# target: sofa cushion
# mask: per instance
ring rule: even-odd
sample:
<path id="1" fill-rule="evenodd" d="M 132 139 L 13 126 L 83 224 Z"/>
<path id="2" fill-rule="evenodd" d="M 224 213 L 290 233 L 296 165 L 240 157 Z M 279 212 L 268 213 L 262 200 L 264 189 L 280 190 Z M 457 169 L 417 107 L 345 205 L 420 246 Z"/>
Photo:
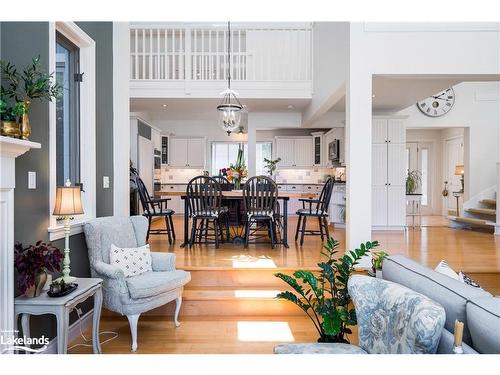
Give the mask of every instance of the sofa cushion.
<path id="1" fill-rule="evenodd" d="M 471 335 L 474 348 L 481 353 L 500 354 L 500 297 L 485 297 L 481 298 L 475 298 L 468 302 L 466 307 L 468 327 Z"/>
<path id="2" fill-rule="evenodd" d="M 152 297 L 181 287 L 190 281 L 191 278 L 190 273 L 182 270 L 174 270 L 176 271 L 158 272 L 147 272 L 140 275 L 128 278 L 126 281 L 129 291 L 130 297 L 133 299 L 138 299 Z"/>
<path id="3" fill-rule="evenodd" d="M 446 312 L 446 320 L 445 327 L 448 331 L 453 332 L 455 320 L 458 320 L 464 323 L 463 341 L 472 346 L 471 336 L 468 327 L 466 316 L 466 305 L 469 300 L 482 297 L 491 297 L 491 294 L 483 290 L 476 288 L 470 286 L 434 271 L 412 260 L 400 255 L 394 255 L 386 258 L 383 263 L 383 275 L 384 279 L 403 285 L 432 299 L 442 305 Z"/>

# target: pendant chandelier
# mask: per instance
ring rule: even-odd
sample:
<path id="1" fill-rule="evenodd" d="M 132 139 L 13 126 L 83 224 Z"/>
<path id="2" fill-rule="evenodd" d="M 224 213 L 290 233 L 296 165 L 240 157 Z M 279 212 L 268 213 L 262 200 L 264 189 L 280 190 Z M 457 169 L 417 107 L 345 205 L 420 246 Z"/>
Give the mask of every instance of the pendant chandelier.
<path id="1" fill-rule="evenodd" d="M 237 97 L 237 93 L 231 89 L 231 33 L 230 22 L 228 22 L 228 33 L 227 64 L 227 74 L 228 88 L 220 94 L 224 96 L 216 109 L 219 111 L 219 119 L 222 129 L 226 131 L 228 135 L 240 128 L 241 114 L 243 107 Z"/>

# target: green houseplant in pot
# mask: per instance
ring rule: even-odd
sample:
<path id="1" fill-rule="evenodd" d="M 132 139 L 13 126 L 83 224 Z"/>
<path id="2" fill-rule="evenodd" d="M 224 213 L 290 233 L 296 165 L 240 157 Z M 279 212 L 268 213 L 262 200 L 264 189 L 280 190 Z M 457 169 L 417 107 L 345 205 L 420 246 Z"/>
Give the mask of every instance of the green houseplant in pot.
<path id="1" fill-rule="evenodd" d="M 416 192 L 419 187 L 421 183 L 421 173 L 417 170 L 412 170 L 411 172 L 409 169 L 407 174 L 406 181 L 406 194 L 412 194 Z"/>
<path id="2" fill-rule="evenodd" d="M 282 159 L 278 157 L 278 158 L 273 160 L 271 159 L 264 158 L 264 162 L 265 164 L 264 168 L 265 168 L 268 175 L 272 177 L 277 168 L 277 165 Z"/>
<path id="3" fill-rule="evenodd" d="M 380 252 L 372 252 L 372 271 L 374 275 L 378 278 L 382 278 L 382 265 L 384 260 L 389 254 L 383 251 L 378 251 Z"/>
<path id="4" fill-rule="evenodd" d="M 338 241 L 330 237 L 321 253 L 325 260 L 317 264 L 320 270 L 317 274 L 311 271 L 297 270 L 292 276 L 277 272 L 275 276 L 281 279 L 291 287 L 292 291 L 284 291 L 278 294 L 277 298 L 289 301 L 300 307 L 311 320 L 319 335 L 318 342 L 328 342 L 349 343 L 346 335 L 353 333 L 349 327 L 357 324 L 356 316 L 351 299 L 348 293 L 347 284 L 349 278 L 354 271 L 354 267 L 362 257 L 378 246 L 378 241 L 370 241 L 360 245 L 357 249 L 346 252 L 343 256 L 336 258 L 337 249 L 339 245 Z"/>

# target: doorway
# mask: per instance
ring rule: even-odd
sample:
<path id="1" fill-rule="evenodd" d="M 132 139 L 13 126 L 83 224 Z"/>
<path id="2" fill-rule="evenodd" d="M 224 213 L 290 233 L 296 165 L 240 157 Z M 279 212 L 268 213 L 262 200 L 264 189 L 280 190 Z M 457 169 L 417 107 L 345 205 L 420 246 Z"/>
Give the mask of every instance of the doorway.
<path id="1" fill-rule="evenodd" d="M 455 170 L 458 165 L 464 165 L 464 136 L 461 135 L 456 136 L 444 139 L 443 150 L 443 181 L 447 181 L 448 196 L 443 198 L 443 215 L 456 215 L 457 207 L 457 203 L 456 199 L 453 195 L 453 192 L 461 191 L 462 187 L 460 176 L 455 174 Z M 459 212 L 461 212 L 461 208 L 463 201 L 459 199 Z"/>
<path id="2" fill-rule="evenodd" d="M 437 213 L 433 188 L 436 178 L 435 174 L 437 169 L 437 165 L 432 142 L 407 142 L 406 147 L 406 167 L 407 171 L 417 171 L 421 180 L 417 192 L 422 194 L 421 205 L 422 215 L 432 215 Z"/>

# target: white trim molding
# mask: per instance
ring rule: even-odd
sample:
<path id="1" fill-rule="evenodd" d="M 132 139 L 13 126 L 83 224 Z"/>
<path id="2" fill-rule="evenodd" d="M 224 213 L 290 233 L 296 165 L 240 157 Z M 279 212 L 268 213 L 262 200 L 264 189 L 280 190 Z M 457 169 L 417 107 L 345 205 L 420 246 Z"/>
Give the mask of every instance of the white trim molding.
<path id="1" fill-rule="evenodd" d="M 15 177 L 15 159 L 29 150 L 42 148 L 40 144 L 33 142 L 0 136 L 0 339 L 5 342 L 14 335 L 15 324 L 14 319 L 14 227 L 14 199 Z M 0 342 L 0 354 L 5 345 Z"/>
<path id="2" fill-rule="evenodd" d="M 56 32 L 61 34 L 77 46 L 80 51 L 80 69 L 84 74 L 84 80 L 80 84 L 80 173 L 85 192 L 81 193 L 85 214 L 77 218 L 72 225 L 72 235 L 82 231 L 82 222 L 96 217 L 96 151 L 95 146 L 96 106 L 96 94 L 95 90 L 96 78 L 96 68 L 95 41 L 91 38 L 73 22 L 51 22 L 49 26 L 49 71 L 53 73 L 56 69 Z M 56 102 L 49 102 L 49 161 L 50 167 L 49 171 L 50 189 L 49 224 L 48 233 L 51 241 L 64 237 L 63 227 L 51 213 L 55 203 L 56 179 Z"/>

